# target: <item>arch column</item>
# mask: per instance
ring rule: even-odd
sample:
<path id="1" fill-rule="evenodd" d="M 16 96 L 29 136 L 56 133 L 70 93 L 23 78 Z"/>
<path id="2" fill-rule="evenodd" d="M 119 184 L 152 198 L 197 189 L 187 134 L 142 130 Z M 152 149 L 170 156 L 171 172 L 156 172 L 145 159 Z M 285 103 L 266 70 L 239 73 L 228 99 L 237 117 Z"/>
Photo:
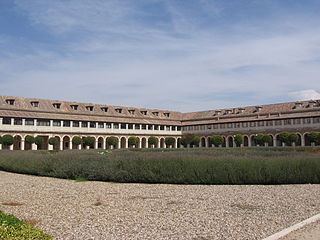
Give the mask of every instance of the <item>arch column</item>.
<path id="1" fill-rule="evenodd" d="M 273 146 L 276 147 L 277 145 L 277 137 L 275 136 L 273 136 Z"/>
<path id="2" fill-rule="evenodd" d="M 305 139 L 304 134 L 301 134 L 301 146 L 304 147 L 305 145 Z"/>
<path id="3" fill-rule="evenodd" d="M 226 148 L 230 147 L 229 146 L 229 139 L 230 138 L 226 137 Z"/>
<path id="4" fill-rule="evenodd" d="M 160 146 L 160 139 L 158 139 L 157 144 L 157 148 L 160 148 L 161 144 Z"/>
<path id="5" fill-rule="evenodd" d="M 178 139 L 176 138 L 175 137 L 174 148 L 178 148 Z"/>
<path id="6" fill-rule="evenodd" d="M 9 150 L 13 150 L 14 147 L 13 144 L 9 146 Z"/>
<path id="7" fill-rule="evenodd" d="M 121 149 L 121 138 L 120 136 L 117 146 L 118 149 Z"/>
<path id="8" fill-rule="evenodd" d="M 98 139 L 99 138 L 95 139 L 95 142 L 94 149 L 98 149 Z"/>
<path id="9" fill-rule="evenodd" d="M 31 148 L 31 150 L 37 150 L 37 145 L 34 143 L 32 143 Z"/>
<path id="10" fill-rule="evenodd" d="M 125 138 L 125 147 L 127 150 L 128 146 L 128 138 Z"/>
<path id="11" fill-rule="evenodd" d="M 141 144 L 142 140 L 143 139 L 139 138 L 138 147 L 139 148 L 141 148 L 142 144 L 141 146 L 142 142 Z"/>
<path id="12" fill-rule="evenodd" d="M 103 144 L 102 149 L 105 150 L 106 148 L 106 138 L 103 138 Z"/>
<path id="13" fill-rule="evenodd" d="M 63 138 L 60 138 L 59 146 L 59 150 L 63 150 Z"/>
<path id="14" fill-rule="evenodd" d="M 2 150 L 2 144 L 0 144 L 0 150 Z"/>
<path id="15" fill-rule="evenodd" d="M 252 136 L 248 135 L 248 147 L 251 147 L 252 146 L 251 137 Z"/>
<path id="16" fill-rule="evenodd" d="M 69 145 L 69 149 L 72 150 L 73 148 L 72 138 L 70 137 Z"/>

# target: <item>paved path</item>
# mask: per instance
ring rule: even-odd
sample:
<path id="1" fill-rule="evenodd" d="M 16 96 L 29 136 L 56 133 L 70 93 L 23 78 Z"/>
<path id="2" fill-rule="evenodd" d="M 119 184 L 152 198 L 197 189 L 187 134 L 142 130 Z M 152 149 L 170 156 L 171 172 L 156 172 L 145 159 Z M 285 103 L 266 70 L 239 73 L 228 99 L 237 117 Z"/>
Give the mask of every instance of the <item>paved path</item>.
<path id="1" fill-rule="evenodd" d="M 318 221 L 318 222 L 310 224 L 298 230 L 291 233 L 285 237 L 284 237 L 279 240 L 320 240 L 320 221 Z"/>
<path id="2" fill-rule="evenodd" d="M 76 182 L 68 180 L 14 174 L 0 171 L 0 209 L 6 212 L 35 223 L 37 227 L 42 229 L 58 239 L 105 239 L 189 239 L 193 240 L 236 239 L 261 239 L 312 216 L 320 212 L 320 185 L 282 185 L 274 186 L 242 185 L 238 186 L 216 185 L 178 185 L 156 184 L 128 184 L 97 182 Z M 5 205 L 11 202 L 19 204 L 10 204 L 15 206 Z"/>

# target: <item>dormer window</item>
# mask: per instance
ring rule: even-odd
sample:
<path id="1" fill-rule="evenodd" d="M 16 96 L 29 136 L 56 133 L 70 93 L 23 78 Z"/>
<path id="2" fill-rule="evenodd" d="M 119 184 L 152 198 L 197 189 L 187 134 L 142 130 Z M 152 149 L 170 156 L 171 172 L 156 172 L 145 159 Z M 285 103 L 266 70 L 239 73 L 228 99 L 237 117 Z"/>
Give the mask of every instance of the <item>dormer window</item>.
<path id="1" fill-rule="evenodd" d="M 6 99 L 5 102 L 9 105 L 14 105 L 15 100 L 13 99 Z"/>
<path id="2" fill-rule="evenodd" d="M 246 110 L 243 108 L 239 108 L 239 112 L 237 113 L 242 113 Z"/>
<path id="3" fill-rule="evenodd" d="M 70 105 L 73 110 L 78 110 L 78 105 Z"/>
<path id="4" fill-rule="evenodd" d="M 103 112 L 107 112 L 108 111 L 108 107 L 101 107 L 101 111 Z"/>
<path id="5" fill-rule="evenodd" d="M 128 110 L 128 112 L 132 115 L 134 115 L 135 111 L 136 110 Z"/>
<path id="6" fill-rule="evenodd" d="M 225 114 L 230 114 L 232 111 L 233 110 L 228 109 L 224 111 L 226 112 L 223 114 L 227 115 Z"/>
<path id="7" fill-rule="evenodd" d="M 213 115 L 220 115 L 222 113 L 220 112 L 222 111 L 218 110 L 214 112 L 216 113 Z"/>
<path id="8" fill-rule="evenodd" d="M 61 107 L 61 103 L 53 103 L 53 107 L 57 109 L 60 109 Z"/>
<path id="9" fill-rule="evenodd" d="M 142 116 L 143 115 L 147 115 L 147 111 L 141 111 Z"/>
<path id="10" fill-rule="evenodd" d="M 300 102 L 295 102 L 295 104 L 293 108 L 293 109 L 297 109 L 302 108 L 302 103 Z"/>
<path id="11" fill-rule="evenodd" d="M 153 112 L 151 113 L 155 116 L 159 116 L 159 112 Z"/>
<path id="12" fill-rule="evenodd" d="M 259 112 L 263 109 L 262 108 L 261 106 L 256 106 L 255 112 Z"/>
<path id="13" fill-rule="evenodd" d="M 164 113 L 162 114 L 166 117 L 169 117 L 170 115 L 170 113 Z"/>
<path id="14" fill-rule="evenodd" d="M 120 108 L 118 108 L 114 110 L 118 113 L 122 113 L 122 109 Z"/>
<path id="15" fill-rule="evenodd" d="M 93 111 L 94 107 L 92 106 L 86 106 L 86 109 L 89 111 Z"/>
<path id="16" fill-rule="evenodd" d="M 37 101 L 34 101 L 30 102 L 33 107 L 39 107 L 39 102 Z"/>
<path id="17" fill-rule="evenodd" d="M 308 108 L 312 108 L 315 107 L 316 102 L 314 101 L 310 101 L 308 104 Z"/>

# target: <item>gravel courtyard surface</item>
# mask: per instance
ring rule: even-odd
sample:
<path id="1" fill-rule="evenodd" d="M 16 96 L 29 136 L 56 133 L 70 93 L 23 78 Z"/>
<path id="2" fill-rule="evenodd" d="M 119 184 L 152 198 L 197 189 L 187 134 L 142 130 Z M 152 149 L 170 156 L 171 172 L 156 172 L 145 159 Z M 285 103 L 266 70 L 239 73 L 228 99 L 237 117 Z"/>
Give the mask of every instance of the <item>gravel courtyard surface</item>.
<path id="1" fill-rule="evenodd" d="M 317 222 L 310 224 L 309 224 L 302 228 L 289 234 L 285 237 L 281 238 L 281 240 L 300 240 L 298 239 L 307 240 L 319 240 L 320 238 L 320 221 L 317 221 Z"/>
<path id="2" fill-rule="evenodd" d="M 320 212 L 320 185 L 284 185 L 272 186 L 244 185 L 238 186 L 216 185 L 178 185 L 156 184 L 129 184 L 98 182 L 81 182 L 43 177 L 38 177 L 9 173 L 0 171 L 0 209 L 7 213 L 13 214 L 20 218 L 36 223 L 37 227 L 42 229 L 57 239 L 190 239 L 195 240 L 218 239 L 261 239 L 314 215 Z"/>

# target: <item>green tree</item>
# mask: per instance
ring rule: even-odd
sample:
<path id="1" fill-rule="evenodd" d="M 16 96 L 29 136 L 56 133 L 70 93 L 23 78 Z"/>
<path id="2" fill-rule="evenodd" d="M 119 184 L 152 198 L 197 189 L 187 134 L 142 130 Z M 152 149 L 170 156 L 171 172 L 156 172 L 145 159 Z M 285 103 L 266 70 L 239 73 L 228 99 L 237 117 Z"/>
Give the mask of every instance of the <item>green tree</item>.
<path id="1" fill-rule="evenodd" d="M 307 139 L 312 143 L 314 143 L 319 144 L 320 142 L 320 133 L 316 132 L 312 132 L 307 134 Z"/>
<path id="2" fill-rule="evenodd" d="M 155 137 L 152 136 L 148 138 L 148 141 L 149 145 L 157 145 L 158 141 L 159 140 Z"/>
<path id="3" fill-rule="evenodd" d="M 187 145 L 191 145 L 192 143 L 192 141 L 194 137 L 195 136 L 191 134 L 187 134 L 187 135 L 182 136 L 180 141 L 181 145 L 184 145 L 182 146 L 187 147 Z"/>
<path id="4" fill-rule="evenodd" d="M 220 135 L 212 135 L 209 139 L 210 144 L 212 144 L 216 147 L 217 147 L 223 144 L 224 140 L 224 138 Z"/>
<path id="5" fill-rule="evenodd" d="M 12 135 L 7 134 L 3 136 L 2 137 L 2 144 L 6 146 L 9 146 L 13 144 L 14 143 L 14 139 Z"/>
<path id="6" fill-rule="evenodd" d="M 118 143 L 119 141 L 117 137 L 111 136 L 112 137 L 108 137 L 107 140 L 106 139 L 108 145 L 113 146 L 115 147 Z"/>
<path id="7" fill-rule="evenodd" d="M 77 136 L 74 136 L 72 139 L 72 144 L 75 146 L 80 146 L 78 145 L 82 144 L 82 140 L 81 137 Z"/>
<path id="8" fill-rule="evenodd" d="M 25 141 L 29 144 L 33 144 L 35 141 L 34 137 L 29 135 L 28 134 L 25 138 Z"/>
<path id="9" fill-rule="evenodd" d="M 299 138 L 298 134 L 294 133 L 289 133 L 288 140 L 288 145 L 292 145 L 293 143 L 297 143 Z"/>
<path id="10" fill-rule="evenodd" d="M 271 144 L 272 142 L 272 137 L 271 136 L 267 134 L 263 134 L 262 141 L 264 145 L 266 143 Z"/>
<path id="11" fill-rule="evenodd" d="M 56 145 L 58 141 L 57 138 L 53 137 L 51 137 L 50 139 L 49 137 L 48 143 L 51 145 Z"/>
<path id="12" fill-rule="evenodd" d="M 269 144 L 272 143 L 272 137 L 270 135 L 266 134 L 259 133 L 259 135 L 258 133 L 255 137 L 254 135 L 253 141 L 254 141 L 256 145 L 263 146 L 267 143 Z"/>
<path id="13" fill-rule="evenodd" d="M 95 138 L 93 137 L 87 136 L 89 137 L 85 137 L 84 142 L 85 146 L 90 146 L 88 147 L 93 148 L 95 144 Z"/>
<path id="14" fill-rule="evenodd" d="M 244 140 L 244 136 L 240 134 L 237 134 L 234 136 L 234 140 L 237 147 L 238 147 L 242 146 L 240 145 L 243 144 Z"/>
<path id="15" fill-rule="evenodd" d="M 165 144 L 168 146 L 173 146 L 175 142 L 175 139 L 172 137 L 169 137 L 165 138 Z"/>
<path id="16" fill-rule="evenodd" d="M 281 132 L 283 133 L 280 133 L 279 138 L 280 141 L 285 143 L 286 145 L 290 145 L 294 142 L 297 142 L 298 140 L 298 135 L 294 133 L 285 132 Z"/>
<path id="17" fill-rule="evenodd" d="M 34 138 L 34 142 L 39 148 L 43 143 L 43 137 L 39 136 L 38 136 Z"/>
<path id="18" fill-rule="evenodd" d="M 191 145 L 195 146 L 199 146 L 200 141 L 200 137 L 198 136 L 193 136 L 191 143 Z"/>
<path id="19" fill-rule="evenodd" d="M 139 138 L 138 137 L 134 137 L 132 136 L 128 138 L 128 145 L 131 146 L 137 146 L 139 142 Z"/>

